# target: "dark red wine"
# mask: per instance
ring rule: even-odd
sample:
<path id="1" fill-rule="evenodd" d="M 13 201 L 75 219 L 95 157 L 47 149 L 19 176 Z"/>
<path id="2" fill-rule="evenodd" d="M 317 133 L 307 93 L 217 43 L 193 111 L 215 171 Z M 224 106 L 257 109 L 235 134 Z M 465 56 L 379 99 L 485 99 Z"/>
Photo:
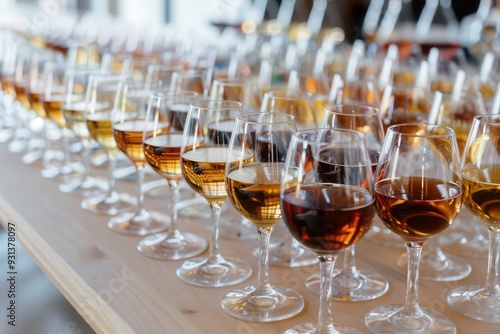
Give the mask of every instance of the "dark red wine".
<path id="1" fill-rule="evenodd" d="M 257 161 L 264 162 L 285 162 L 286 157 L 288 148 L 288 144 L 291 137 L 291 133 L 283 133 L 279 134 L 275 132 L 262 132 L 257 135 L 255 143 L 255 153 L 257 157 Z"/>
<path id="2" fill-rule="evenodd" d="M 285 190 L 281 202 L 283 219 L 294 238 L 306 247 L 318 253 L 329 253 L 341 251 L 357 242 L 370 227 L 375 214 L 374 199 L 371 193 L 364 188 L 335 184 L 308 184 L 297 187 L 292 187 Z"/>
<path id="3" fill-rule="evenodd" d="M 366 174 L 366 170 L 362 164 L 363 161 L 362 150 L 354 150 L 346 151 L 343 149 L 328 149 L 320 152 L 317 165 L 318 181 L 323 182 L 354 185 L 361 185 L 369 179 Z M 374 151 L 370 151 L 369 155 L 371 163 L 371 171 L 373 175 L 376 171 L 379 153 Z M 351 162 L 351 166 L 346 165 Z M 347 157 L 350 161 L 346 161 Z M 356 160 L 359 163 L 355 164 Z"/>

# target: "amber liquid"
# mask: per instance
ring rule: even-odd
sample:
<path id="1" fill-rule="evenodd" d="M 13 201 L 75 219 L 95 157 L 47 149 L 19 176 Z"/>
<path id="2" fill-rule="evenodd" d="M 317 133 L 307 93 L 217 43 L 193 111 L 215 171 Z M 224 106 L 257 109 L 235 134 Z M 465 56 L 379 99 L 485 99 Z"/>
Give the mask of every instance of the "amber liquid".
<path id="1" fill-rule="evenodd" d="M 96 114 L 87 115 L 86 122 L 88 130 L 90 135 L 100 146 L 105 152 L 116 154 L 118 150 L 115 140 L 113 136 L 113 126 L 109 114 L 103 113 L 94 113 Z"/>
<path id="2" fill-rule="evenodd" d="M 48 117 L 47 116 L 42 104 L 41 97 L 42 92 L 38 91 L 30 90 L 29 94 L 28 95 L 28 99 L 30 103 L 32 108 L 36 113 L 39 117 L 44 118 Z"/>
<path id="3" fill-rule="evenodd" d="M 357 242 L 370 228 L 375 212 L 374 199 L 371 193 L 364 188 L 342 185 L 320 184 L 310 184 L 286 189 L 282 199 L 283 220 L 296 240 L 306 247 L 318 253 L 329 253 L 341 251 Z"/>
<path id="4" fill-rule="evenodd" d="M 181 169 L 180 156 L 183 133 L 170 133 L 168 134 L 164 134 L 148 138 L 144 142 L 144 152 L 146 160 L 159 175 L 163 176 L 168 180 L 177 180 L 182 178 L 182 173 Z"/>
<path id="5" fill-rule="evenodd" d="M 481 113 L 474 104 L 466 103 L 458 103 L 451 110 L 450 106 L 445 106 L 443 117 L 443 124 L 450 127 L 454 129 L 460 154 L 462 155 L 465 147 L 472 122 L 475 116 Z"/>
<path id="6" fill-rule="evenodd" d="M 377 182 L 375 186 L 377 213 L 387 227 L 407 241 L 422 241 L 443 231 L 452 223 L 460 210 L 463 192 L 461 187 L 457 184 L 431 178 L 406 178 L 385 179 Z"/>
<path id="7" fill-rule="evenodd" d="M 256 227 L 273 227 L 281 218 L 280 195 L 280 182 L 284 163 L 277 163 L 273 164 L 267 163 L 250 163 L 230 170 L 226 178 L 226 185 L 228 192 L 228 196 L 236 210 L 246 218 L 253 222 Z M 298 180 L 290 180 L 288 186 L 294 186 Z"/>
<path id="8" fill-rule="evenodd" d="M 484 221 L 489 226 L 500 227 L 500 166 L 483 166 L 482 170 L 473 166 L 462 169 L 464 186 L 464 203 L 469 210 L 477 217 Z"/>
<path id="9" fill-rule="evenodd" d="M 66 122 L 64 116 L 63 117 L 62 105 L 65 100 L 65 95 L 52 95 L 54 96 L 43 98 L 43 107 L 49 119 L 53 121 L 61 128 L 66 128 Z"/>
<path id="10" fill-rule="evenodd" d="M 227 196 L 226 185 L 224 179 L 225 167 L 225 163 L 228 153 L 228 147 L 199 147 L 194 150 L 186 151 L 182 156 L 182 173 L 189 186 L 209 201 L 223 201 Z"/>
<path id="11" fill-rule="evenodd" d="M 28 82 L 15 82 L 14 85 L 14 89 L 18 100 L 24 108 L 28 110 L 31 109 L 31 106 L 28 99 Z"/>

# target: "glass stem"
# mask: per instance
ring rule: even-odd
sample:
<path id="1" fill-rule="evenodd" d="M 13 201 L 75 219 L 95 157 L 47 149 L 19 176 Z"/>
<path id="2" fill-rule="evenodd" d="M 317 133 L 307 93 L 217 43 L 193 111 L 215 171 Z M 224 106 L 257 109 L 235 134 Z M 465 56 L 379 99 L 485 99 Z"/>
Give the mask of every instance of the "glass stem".
<path id="1" fill-rule="evenodd" d="M 86 180 L 90 175 L 90 142 L 87 138 L 83 138 L 81 139 L 82 147 L 82 152 L 81 152 L 83 163 L 84 171 L 83 176 L 83 180 Z"/>
<path id="2" fill-rule="evenodd" d="M 114 172 L 116 167 L 116 156 L 112 153 L 108 153 L 108 188 L 107 197 L 111 197 L 115 191 L 115 187 L 116 181 L 114 176 Z"/>
<path id="3" fill-rule="evenodd" d="M 418 300 L 418 288 L 419 268 L 423 242 L 408 242 L 406 243 L 408 259 L 407 287 L 405 303 L 400 313 L 401 313 L 407 316 L 418 317 L 422 316 L 424 314 L 420 308 Z"/>
<path id="4" fill-rule="evenodd" d="M 143 206 L 144 200 L 143 186 L 145 174 L 145 166 L 140 164 L 136 164 L 135 167 L 136 167 L 137 187 L 137 198 L 136 215 L 139 215 L 146 214 L 145 210 Z"/>
<path id="5" fill-rule="evenodd" d="M 259 249 L 259 256 L 258 279 L 258 284 L 256 289 L 255 294 L 260 295 L 268 295 L 272 293 L 272 289 L 269 280 L 268 266 L 269 258 L 269 246 L 270 236 L 273 229 L 272 227 L 258 227 L 257 230 L 259 237 L 260 246 Z"/>
<path id="6" fill-rule="evenodd" d="M 63 160 L 62 169 L 61 171 L 63 175 L 63 180 L 66 181 L 68 173 L 69 175 L 70 173 L 70 156 L 71 152 L 70 145 L 70 136 L 71 134 L 67 128 L 62 128 L 62 136 L 63 156 Z"/>
<path id="7" fill-rule="evenodd" d="M 217 201 L 215 202 L 210 202 L 211 214 L 211 238 L 210 242 L 209 255 L 207 263 L 210 264 L 218 263 L 224 260 L 220 254 L 218 242 L 219 238 L 219 223 L 221 210 L 223 202 Z"/>
<path id="8" fill-rule="evenodd" d="M 167 240 L 174 239 L 178 239 L 181 235 L 178 229 L 178 225 L 177 220 L 178 216 L 177 203 L 179 202 L 180 194 L 179 180 L 167 180 L 169 185 L 171 197 L 169 203 L 169 211 L 171 214 L 170 232 L 168 233 Z"/>
<path id="9" fill-rule="evenodd" d="M 356 266 L 355 253 L 355 247 L 353 244 L 351 247 L 347 248 L 344 252 L 344 261 L 341 274 L 341 277 L 348 278 L 356 278 L 359 276 L 359 272 Z"/>
<path id="10" fill-rule="evenodd" d="M 317 328 L 315 329 L 314 333 L 323 334 L 330 334 L 339 333 L 334 328 L 333 324 L 332 307 L 332 278 L 335 261 L 335 257 L 332 255 L 324 255 L 318 256 L 320 271 L 320 302 L 318 320 Z"/>
<path id="11" fill-rule="evenodd" d="M 489 251 L 487 271 L 486 280 L 485 285 L 481 293 L 486 296 L 496 298 L 500 298 L 500 292 L 498 287 L 500 286 L 500 227 L 496 226 L 488 226 L 489 240 Z"/>

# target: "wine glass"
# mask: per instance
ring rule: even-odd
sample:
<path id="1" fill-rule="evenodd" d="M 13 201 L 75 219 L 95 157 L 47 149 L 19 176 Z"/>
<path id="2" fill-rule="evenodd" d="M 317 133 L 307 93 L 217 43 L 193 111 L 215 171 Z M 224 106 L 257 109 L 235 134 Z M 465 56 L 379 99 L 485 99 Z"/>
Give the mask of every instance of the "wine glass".
<path id="1" fill-rule="evenodd" d="M 144 207 L 143 203 L 144 199 L 143 184 L 145 173 L 146 161 L 143 149 L 143 134 L 145 123 L 145 117 L 146 107 L 149 97 L 154 91 L 153 87 L 146 87 L 145 81 L 129 78 L 119 83 L 111 116 L 113 128 L 113 136 L 116 142 L 118 149 L 124 153 L 132 162 L 136 170 L 137 182 L 137 202 L 134 212 L 126 212 L 112 217 L 108 222 L 108 227 L 113 231 L 129 235 L 143 235 L 155 233 L 165 230 L 168 226 L 165 217 L 154 211 L 147 211 Z"/>
<path id="2" fill-rule="evenodd" d="M 169 211 L 171 216 L 170 223 L 170 228 L 168 232 L 153 234 L 140 241 L 137 247 L 142 254 L 156 259 L 175 260 L 192 257 L 201 253 L 207 248 L 207 242 L 202 238 L 194 234 L 179 231 L 177 221 L 177 211 L 180 197 L 179 186 L 183 177 L 180 160 L 183 137 L 182 133 L 189 104 L 197 100 L 198 96 L 196 92 L 179 91 L 179 92 L 154 93 L 149 100 L 145 121 L 143 136 L 143 146 L 145 159 L 154 170 L 167 181 L 170 189 Z M 196 144 L 190 141 L 191 146 Z"/>
<path id="3" fill-rule="evenodd" d="M 185 90 L 194 91 L 200 94 L 200 96 L 208 96 L 208 92 L 210 91 L 210 87 L 212 80 L 211 76 L 210 76 L 212 72 L 210 70 L 201 68 L 192 68 L 188 69 L 182 70 L 177 71 L 172 74 L 172 78 L 169 90 L 174 91 L 181 90 Z"/>
<path id="4" fill-rule="evenodd" d="M 268 248 L 271 233 L 275 224 L 282 219 L 279 196 L 280 183 L 289 142 L 292 134 L 296 129 L 294 116 L 287 114 L 259 112 L 261 113 L 243 113 L 236 118 L 236 122 L 229 145 L 225 171 L 227 192 L 231 203 L 239 213 L 251 221 L 258 230 L 260 244 L 258 282 L 254 285 L 236 289 L 226 294 L 222 300 L 222 307 L 224 311 L 234 317 L 246 320 L 260 322 L 269 322 L 288 318 L 300 312 L 304 305 L 302 296 L 290 288 L 271 285 L 268 270 Z"/>
<path id="5" fill-rule="evenodd" d="M 298 129 L 317 128 L 317 123 L 315 111 L 312 102 L 310 93 L 299 91 L 272 90 L 264 93 L 261 108 L 261 112 L 273 112 L 284 113 L 293 115 Z M 285 229 L 277 242 L 272 242 L 269 251 L 269 262 L 273 264 L 294 267 L 311 265 L 317 263 L 317 257 L 315 253 L 303 247 L 296 239 L 292 238 L 291 234 Z M 258 256 L 258 248 L 254 253 Z"/>
<path id="6" fill-rule="evenodd" d="M 236 101 L 242 103 L 242 110 L 244 113 L 249 112 L 255 112 L 261 109 L 261 96 L 258 90 L 257 81 L 249 78 L 226 78 L 228 77 L 214 80 L 211 87 L 209 98 L 212 100 L 223 100 Z M 243 216 L 237 214 L 238 220 L 235 221 L 230 213 L 226 214 L 223 208 L 223 215 L 220 222 L 220 234 L 225 237 L 238 240 L 245 239 L 252 239 L 257 237 L 253 224 Z M 225 206 L 234 211 L 233 206 Z"/>
<path id="7" fill-rule="evenodd" d="M 95 74 L 90 76 L 86 92 L 86 98 L 85 121 L 90 135 L 98 144 L 102 150 L 106 153 L 108 165 L 108 188 L 106 193 L 84 199 L 81 204 L 82 208 L 95 213 L 113 216 L 123 212 L 132 210 L 134 205 L 133 200 L 128 194 L 115 192 L 115 180 L 114 173 L 116 165 L 116 158 L 118 150 L 115 140 L 113 136 L 111 115 L 119 84 L 125 77 L 121 75 Z"/>
<path id="8" fill-rule="evenodd" d="M 456 328 L 452 321 L 437 311 L 420 307 L 418 299 L 418 288 L 419 266 L 423 243 L 430 238 L 435 237 L 451 225 L 461 208 L 463 189 L 458 148 L 454 130 L 448 127 L 438 125 L 413 123 L 390 126 L 387 131 L 376 172 L 375 192 L 377 213 L 387 227 L 400 236 L 406 243 L 408 258 L 407 291 L 404 305 L 384 305 L 374 308 L 365 316 L 365 323 L 372 332 L 377 333 L 425 332 L 430 333 L 456 333 Z"/>
<path id="9" fill-rule="evenodd" d="M 471 318 L 496 324 L 500 323 L 500 283 L 499 279 L 500 253 L 500 231 L 499 227 L 500 221 L 498 210 L 500 182 L 500 153 L 498 144 L 500 133 L 500 115 L 475 115 L 465 147 L 462 162 L 462 171 L 464 183 L 464 202 L 469 211 L 486 225 L 488 229 L 490 244 L 488 259 L 488 268 L 484 285 L 464 286 L 456 288 L 449 292 L 447 296 L 447 303 L 458 312 Z"/>
<path id="10" fill-rule="evenodd" d="M 353 246 L 369 229 L 375 214 L 372 165 L 365 142 L 365 138 L 360 132 L 343 129 L 312 129 L 295 133 L 292 138 L 285 163 L 284 173 L 281 184 L 281 205 L 284 222 L 294 238 L 305 247 L 316 252 L 319 260 L 321 277 L 319 322 L 298 325 L 287 330 L 286 334 L 303 333 L 361 333 L 358 329 L 334 326 L 332 319 L 331 301 L 333 267 L 337 256 L 341 251 Z"/>
<path id="11" fill-rule="evenodd" d="M 191 259 L 184 262 L 177 270 L 177 276 L 185 282 L 194 285 L 209 287 L 216 287 L 236 284 L 245 280 L 250 276 L 252 269 L 250 265 L 244 261 L 233 257 L 223 257 L 219 250 L 219 219 L 223 203 L 227 196 L 226 186 L 224 182 L 224 170 L 230 137 L 233 129 L 236 116 L 241 113 L 241 103 L 233 101 L 209 100 L 191 104 L 185 124 L 181 150 L 181 166 L 184 177 L 190 187 L 207 200 L 210 206 L 212 215 L 211 224 L 210 254 L 208 256 Z"/>
<path id="12" fill-rule="evenodd" d="M 324 114 L 321 125 L 322 128 L 343 129 L 355 130 L 364 134 L 367 144 L 366 144 L 371 161 L 370 165 L 373 173 L 375 172 L 384 137 L 384 132 L 378 109 L 370 106 L 360 105 L 338 105 L 325 108 Z M 368 300 L 380 297 L 387 292 L 389 285 L 388 281 L 384 277 L 377 273 L 367 269 L 359 269 L 356 267 L 355 254 L 355 244 L 344 251 L 344 260 L 342 269 L 334 272 L 332 280 L 332 289 L 331 293 L 334 300 L 353 301 L 359 301 Z M 306 282 L 306 286 L 312 291 L 318 294 L 320 282 L 318 275 L 312 275 Z"/>

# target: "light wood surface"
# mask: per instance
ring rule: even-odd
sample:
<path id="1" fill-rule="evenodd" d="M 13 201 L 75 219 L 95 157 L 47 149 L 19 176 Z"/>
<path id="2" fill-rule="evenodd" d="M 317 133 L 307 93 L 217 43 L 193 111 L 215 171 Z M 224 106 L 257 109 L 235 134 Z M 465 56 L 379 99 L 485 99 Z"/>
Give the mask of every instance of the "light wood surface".
<path id="1" fill-rule="evenodd" d="M 40 164 L 26 165 L 21 162 L 21 156 L 8 152 L 6 144 L 0 144 L 0 223 L 5 227 L 8 222 L 15 222 L 18 240 L 41 268 L 97 333 L 222 333 L 252 334 L 257 333 L 281 333 L 293 325 L 316 320 L 319 299 L 305 287 L 304 282 L 309 275 L 317 272 L 317 267 L 288 268 L 270 265 L 271 283 L 283 285 L 296 289 L 304 296 L 306 306 L 300 314 L 290 319 L 271 323 L 257 323 L 241 321 L 225 314 L 219 305 L 222 296 L 235 287 L 211 288 L 194 287 L 183 283 L 175 275 L 176 267 L 183 261 L 160 261 L 147 258 L 138 253 L 136 246 L 141 237 L 124 236 L 110 231 L 106 226 L 107 217 L 88 212 L 80 208 L 81 196 L 74 194 L 62 194 L 57 187 L 57 180 L 43 179 L 40 175 Z M 390 284 L 389 291 L 381 298 L 364 302 L 334 302 L 332 306 L 336 322 L 356 327 L 368 334 L 363 318 L 372 308 L 384 304 L 399 304 L 403 303 L 406 286 L 406 273 L 400 271 L 395 264 L 404 248 L 383 247 L 370 242 L 367 237 L 357 244 L 357 263 L 359 268 L 372 269 L 386 277 Z M 420 281 L 420 304 L 444 313 L 455 322 L 458 333 L 499 333 L 500 326 L 472 320 L 460 315 L 446 305 L 446 294 L 451 289 L 462 284 L 482 284 L 485 276 L 486 258 L 480 259 L 469 259 L 473 267 L 472 275 L 458 282 L 438 282 Z M 222 253 L 242 258 L 252 264 L 254 272 L 249 280 L 235 286 L 243 287 L 256 281 L 257 258 L 250 254 L 257 244 L 256 240 L 238 241 L 221 237 L 220 246 Z M 203 210 L 195 216 L 191 208 L 182 210 L 180 225 L 181 230 L 194 232 L 208 239 L 208 206 L 199 205 Z M 166 213 L 166 197 L 146 196 L 146 208 Z M 118 180 L 118 190 L 134 194 L 136 184 L 131 180 Z M 105 177 L 105 167 L 93 167 L 92 174 Z M 449 252 L 457 252 L 459 247 L 448 247 Z"/>

